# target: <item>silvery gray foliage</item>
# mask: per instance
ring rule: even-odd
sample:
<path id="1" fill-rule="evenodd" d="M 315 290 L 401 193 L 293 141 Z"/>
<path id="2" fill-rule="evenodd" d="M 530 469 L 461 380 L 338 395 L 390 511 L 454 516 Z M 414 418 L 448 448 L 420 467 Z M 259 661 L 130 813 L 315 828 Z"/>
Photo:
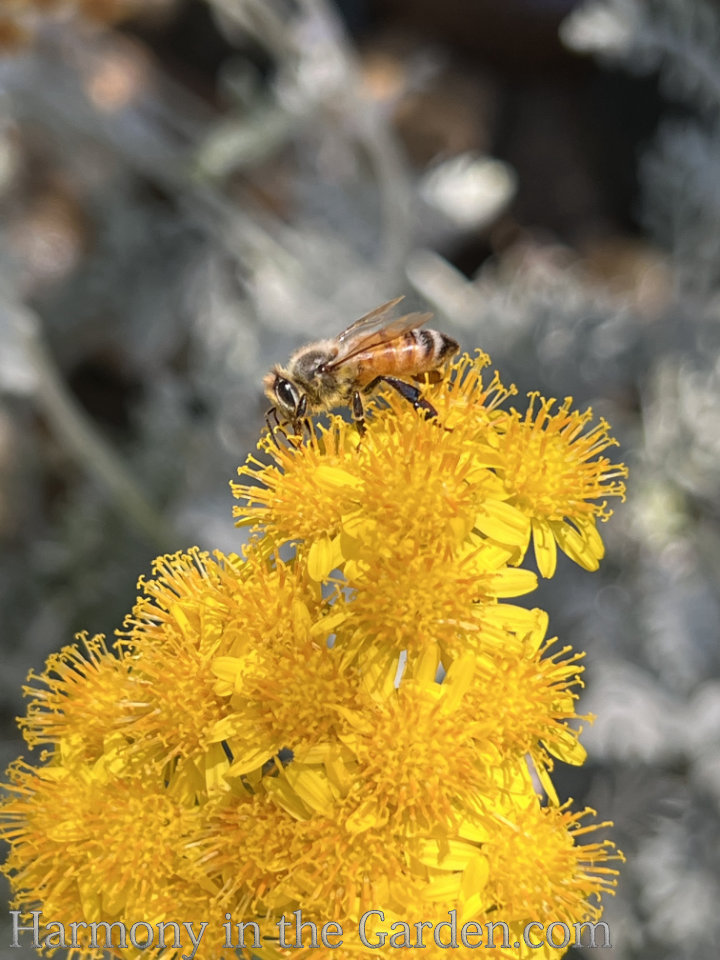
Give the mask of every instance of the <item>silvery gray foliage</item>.
<path id="1" fill-rule="evenodd" d="M 615 819 L 614 835 L 627 855 L 617 896 L 605 907 L 616 955 L 625 958 L 694 958 L 715 953 L 720 931 L 715 903 L 720 887 L 720 740 L 718 729 L 720 673 L 720 533 L 718 333 L 718 201 L 720 74 L 720 12 L 704 2 L 611 0 L 582 5 L 565 24 L 562 35 L 574 48 L 597 53 L 605 63 L 635 71 L 659 71 L 668 94 L 686 110 L 685 119 L 664 122 L 640 164 L 643 221 L 670 256 L 653 283 L 664 291 L 656 301 L 613 293 L 589 281 L 583 267 L 561 250 L 531 250 L 518 266 L 490 265 L 469 283 L 431 251 L 416 252 L 410 264 L 410 278 L 423 295 L 478 340 L 522 390 L 538 384 L 547 395 L 571 393 L 609 418 L 631 470 L 628 501 L 604 531 L 608 553 L 599 572 L 589 576 L 565 561 L 562 574 L 543 587 L 538 602 L 551 613 L 551 631 L 588 651 L 584 710 L 598 717 L 583 735 L 591 765 L 579 775 L 562 771 L 569 791 Z"/>
<path id="2" fill-rule="evenodd" d="M 673 247 L 678 271 L 678 283 L 683 289 L 685 310 L 697 336 L 701 335 L 700 325 L 707 314 L 710 322 L 718 315 L 717 303 L 710 296 L 720 280 L 720 241 L 714 226 L 720 213 L 720 186 L 712 171 L 720 161 L 720 120 L 714 117 L 706 119 L 686 119 L 669 121 L 661 126 L 654 148 L 643 158 L 642 171 L 648 200 L 644 216 L 646 224 L 662 243 Z M 717 349 L 717 341 L 707 345 Z"/>
<path id="3" fill-rule="evenodd" d="M 225 120 L 144 62 L 140 49 L 114 35 L 82 37 L 70 30 L 48 30 L 33 51 L 0 65 L 3 155 L 0 184 L 7 213 L 0 228 L 0 385 L 3 423 L 2 550 L 0 581 L 5 666 L 0 693 L 10 715 L 19 710 L 20 685 L 30 665 L 40 668 L 46 654 L 71 641 L 76 629 L 112 632 L 133 603 L 135 579 L 157 552 L 189 545 L 238 549 L 243 540 L 232 527 L 228 481 L 255 437 L 261 421 L 260 375 L 273 359 L 284 359 L 295 339 L 279 323 L 263 324 L 263 311 L 295 317 L 298 337 L 319 334 L 322 309 L 307 318 L 309 265 L 328 283 L 334 271 L 357 276 L 356 259 L 339 251 L 319 230 L 302 245 L 302 224 L 285 225 L 244 203 L 229 203 L 223 183 L 202 171 L 203 144 Z M 95 426 L 65 389 L 60 399 L 52 390 L 90 357 L 108 358 L 141 387 L 122 435 Z M 47 167 L 73 197 L 79 217 L 55 249 L 42 245 L 49 232 L 17 234 L 28 220 L 34 199 L 24 178 L 23 163 Z M 108 64 L 130 83 L 130 96 L 110 108 L 96 100 Z M 74 242 L 84 250 L 75 263 L 63 264 Z M 143 73 L 143 84 L 131 89 L 136 71 Z M 51 503 L 43 488 L 58 485 Z M 247 161 L 236 151 L 235 167 Z M 37 430 L 38 412 L 46 424 Z"/>
<path id="4" fill-rule="evenodd" d="M 593 54 L 606 62 L 634 72 L 659 71 L 668 93 L 693 99 L 696 105 L 714 112 L 718 109 L 720 89 L 716 58 L 720 48 L 716 7 L 710 0 L 584 0 L 561 25 L 560 36 L 568 46 L 580 52 Z"/>
<path id="5" fill-rule="evenodd" d="M 619 894 L 608 915 L 624 933 L 616 948 L 625 957 L 693 958 L 716 952 L 720 926 L 715 905 L 720 890 L 720 736 L 717 722 L 720 667 L 720 484 L 718 381 L 718 219 L 720 200 L 716 173 L 720 158 L 720 10 L 705 2 L 611 0 L 584 4 L 565 22 L 563 37 L 573 48 L 591 51 L 629 70 L 657 71 L 667 95 L 684 106 L 686 117 L 663 123 L 640 168 L 644 190 L 643 217 L 649 228 L 670 253 L 674 276 L 672 296 L 657 322 L 639 329 L 647 365 L 636 372 L 643 434 L 635 452 L 625 533 L 631 564 L 622 569 L 622 588 L 634 599 L 627 625 L 627 650 L 614 649 L 614 659 L 595 666 L 587 703 L 600 717 L 585 740 L 593 756 L 606 758 L 601 777 L 611 779 L 612 813 L 622 831 L 627 824 L 627 861 Z M 635 785 L 649 815 L 630 819 L 638 799 L 622 790 L 621 779 L 640 764 L 643 780 Z"/>
<path id="6" fill-rule="evenodd" d="M 0 336 L 1 597 L 5 669 L 0 692 L 10 715 L 18 710 L 21 678 L 82 629 L 112 633 L 135 600 L 135 580 L 157 553 L 189 546 L 238 550 L 245 536 L 233 528 L 228 482 L 255 442 L 267 404 L 260 389 L 261 374 L 306 340 L 334 333 L 360 314 L 402 290 L 414 212 L 423 205 L 386 116 L 361 94 L 355 58 L 330 4 L 318 0 L 218 2 L 210 3 L 228 40 L 241 50 L 249 38 L 266 51 L 274 67 L 264 80 L 240 51 L 221 66 L 218 99 L 211 104 L 165 73 L 142 44 L 116 32 L 97 32 L 79 23 L 48 24 L 22 56 L 0 58 Z M 114 409 L 86 411 L 67 385 L 83 378 L 117 378 L 121 385 Z"/>
<path id="7" fill-rule="evenodd" d="M 720 192 L 713 170 L 720 157 L 720 28 L 717 5 L 704 0 L 586 0 L 565 20 L 560 33 L 568 46 L 580 52 L 593 53 L 603 61 L 633 72 L 657 74 L 669 101 L 693 107 L 684 118 L 664 121 L 654 146 L 642 162 L 647 199 L 644 211 L 646 222 L 659 241 L 674 246 L 680 282 L 689 285 L 688 293 L 701 286 L 703 297 L 717 281 L 717 231 L 710 228 L 720 212 Z"/>
<path id="8" fill-rule="evenodd" d="M 562 31 L 568 43 L 630 69 L 659 70 L 673 98 L 687 98 L 688 116 L 664 125 L 641 165 L 645 223 L 670 254 L 646 269 L 663 293 L 656 301 L 609 290 L 589 280 L 583 265 L 560 249 L 529 247 L 523 259 L 490 265 L 468 281 L 438 251 L 458 224 L 452 198 L 471 172 L 478 190 L 496 189 L 486 208 L 499 211 L 512 193 L 512 174 L 473 158 L 417 178 L 407 170 L 388 122 L 360 93 L 355 59 L 329 4 L 315 0 L 210 0 L 227 40 L 240 45 L 250 34 L 273 58 L 272 77 L 263 82 L 241 58 L 220 72 L 225 101 L 212 106 L 163 73 L 138 45 L 118 36 L 47 30 L 33 53 L 0 63 L 0 194 L 8 212 L 0 223 L 0 603 L 4 618 L 0 697 L 16 713 L 21 677 L 81 629 L 110 632 L 133 602 L 135 577 L 158 551 L 190 545 L 238 550 L 227 483 L 257 435 L 265 405 L 258 386 L 262 372 L 306 339 L 333 333 L 355 316 L 406 289 L 438 312 L 438 323 L 468 348 L 486 348 L 506 381 L 553 396 L 571 394 L 609 419 L 630 465 L 629 498 L 603 531 L 608 553 L 600 572 L 590 575 L 566 561 L 537 602 L 551 612 L 551 631 L 589 654 L 584 709 L 599 718 L 583 735 L 592 760 L 582 771 L 566 771 L 568 791 L 617 821 L 614 834 L 628 856 L 617 897 L 606 907 L 618 958 L 694 960 L 717 952 L 720 814 L 720 478 L 717 350 L 719 185 L 720 22 L 713 6 L 691 0 L 596 0 L 577 9 Z M 92 420 L 53 388 L 95 357 L 136 381 L 139 389 L 121 428 Z M 49 249 L 27 228 L 35 198 L 23 170 L 30 162 L 52 172 L 74 200 L 79 216 Z M 103 101 L 108 64 L 129 85 L 126 99 Z M 273 192 L 271 205 L 257 200 L 260 187 Z"/>

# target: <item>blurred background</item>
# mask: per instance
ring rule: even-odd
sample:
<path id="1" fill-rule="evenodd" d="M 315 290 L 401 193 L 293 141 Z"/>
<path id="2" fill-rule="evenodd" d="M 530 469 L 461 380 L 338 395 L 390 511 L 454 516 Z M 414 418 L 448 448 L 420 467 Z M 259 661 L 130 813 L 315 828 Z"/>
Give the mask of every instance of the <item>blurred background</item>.
<path id="1" fill-rule="evenodd" d="M 628 501 L 604 529 L 608 553 L 600 573 L 587 574 L 562 557 L 560 574 L 531 599 L 550 611 L 552 633 L 588 654 L 584 711 L 598 714 L 585 736 L 587 766 L 558 770 L 559 792 L 615 821 L 613 835 L 627 855 L 616 898 L 605 909 L 618 959 L 681 960 L 716 955 L 720 934 L 720 312 L 720 8 L 698 0 L 99 0 L 0 0 L 0 698 L 3 766 L 21 750 L 14 722 L 26 673 L 81 630 L 112 634 L 134 602 L 136 580 L 157 553 L 189 546 L 238 550 L 243 540 L 232 524 L 228 482 L 255 442 L 263 421 L 262 374 L 304 341 L 334 334 L 372 307 L 403 292 L 467 349 L 488 350 L 506 382 L 561 398 L 568 394 L 610 420 L 631 470 Z M 0 957 L 22 957 L 1 932 Z"/>

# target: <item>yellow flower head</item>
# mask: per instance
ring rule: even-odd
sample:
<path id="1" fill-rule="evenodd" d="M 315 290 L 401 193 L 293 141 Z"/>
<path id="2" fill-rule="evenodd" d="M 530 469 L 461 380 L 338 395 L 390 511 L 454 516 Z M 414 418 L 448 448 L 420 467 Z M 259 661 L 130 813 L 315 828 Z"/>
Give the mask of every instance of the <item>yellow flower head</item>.
<path id="1" fill-rule="evenodd" d="M 549 577 L 554 574 L 556 561 L 556 544 L 576 562 L 588 570 L 596 570 L 604 554 L 604 548 L 596 527 L 596 519 L 607 520 L 612 512 L 607 507 L 606 497 L 618 496 L 624 499 L 625 487 L 620 478 L 628 476 L 625 465 L 613 463 L 603 452 L 618 442 L 609 436 L 609 426 L 605 420 L 588 429 L 592 416 L 589 408 L 582 413 L 571 409 L 572 398 L 566 398 L 553 414 L 554 400 L 546 400 L 531 392 L 528 408 L 524 417 L 514 411 L 499 431 L 499 451 L 503 464 L 500 472 L 510 502 L 531 519 L 536 561 L 543 576 Z"/>
<path id="2" fill-rule="evenodd" d="M 409 680 L 384 701 L 354 712 L 346 711 L 347 729 L 341 740 L 352 756 L 354 782 L 362 787 L 365 798 L 347 820 L 346 827 L 351 832 L 364 832 L 379 825 L 392 824 L 397 835 L 428 835 L 440 829 L 455 830 L 477 796 L 495 788 L 492 771 L 501 758 L 481 722 L 461 717 L 459 706 L 473 674 L 473 664 L 470 660 L 463 665 L 460 679 L 455 675 L 442 685 L 433 681 Z M 378 750 L 378 743 L 393 743 L 394 750 Z"/>
<path id="3" fill-rule="evenodd" d="M 557 801 L 552 781 L 546 773 L 553 768 L 553 757 L 572 765 L 583 764 L 586 754 L 578 739 L 582 728 L 567 722 L 593 718 L 578 718 L 575 711 L 582 668 L 579 662 L 582 654 L 576 654 L 568 647 L 553 650 L 557 640 L 544 640 L 544 625 L 542 621 L 516 644 L 493 652 L 492 658 L 484 657 L 477 659 L 476 669 L 477 681 L 466 694 L 463 708 L 468 719 L 484 725 L 488 742 L 495 745 L 500 755 L 530 758 L 548 796 Z M 485 691 L 492 686 L 493 698 L 486 697 Z"/>
<path id="4" fill-rule="evenodd" d="M 216 563 L 208 554 L 193 550 L 188 553 L 162 557 L 154 562 L 154 579 L 138 583 L 143 592 L 132 614 L 126 620 L 122 646 L 131 656 L 138 689 L 135 702 L 135 720 L 130 731 L 139 750 L 153 758 L 161 770 L 171 763 L 190 760 L 202 768 L 210 749 L 214 726 L 223 717 L 223 703 L 214 692 L 215 679 L 211 667 L 220 645 L 232 642 L 238 628 L 236 624 L 237 599 L 243 588 L 243 578 L 233 571 L 233 559 L 218 556 Z"/>
<path id="5" fill-rule="evenodd" d="M 532 535 L 540 574 L 555 572 L 555 541 L 578 563 L 593 570 L 603 553 L 595 522 L 608 516 L 605 497 L 622 495 L 625 470 L 603 456 L 612 441 L 605 423 L 533 396 L 525 417 L 503 406 L 514 391 L 484 372 L 489 360 L 483 355 L 459 360 L 447 381 L 422 388 L 437 415 L 428 419 L 395 393 L 370 406 L 365 435 L 336 415 L 290 443 L 266 437 L 239 472 L 237 520 L 252 530 L 243 556 L 189 550 L 157 559 L 113 651 L 98 637 L 62 650 L 26 690 L 32 700 L 22 726 L 29 745 L 44 748 L 37 764 L 13 764 L 0 817 L 0 833 L 11 845 L 6 867 L 19 907 L 62 922 L 209 921 L 199 960 L 226 950 L 222 920 L 256 924 L 269 960 L 312 955 L 278 945 L 276 923 L 296 911 L 320 926 L 333 919 L 345 930 L 344 957 L 372 954 L 357 938 L 357 923 L 366 910 L 383 909 L 389 922 L 430 918 L 439 923 L 454 909 L 462 922 L 504 921 L 516 940 L 526 922 L 572 922 L 599 917 L 600 897 L 614 885 L 613 848 L 608 841 L 580 845 L 577 837 L 594 829 L 559 801 L 551 778 L 554 758 L 580 765 L 579 655 L 546 639 L 548 615 L 517 601 L 537 588 L 537 574 L 522 566 Z M 174 960 L 189 952 L 187 938 L 180 945 L 116 955 Z M 82 938 L 72 960 L 99 960 L 103 952 Z M 331 949 L 320 948 L 311 957 L 329 960 Z M 563 951 L 543 947 L 544 960 Z M 430 941 L 427 957 L 443 950 Z M 390 947 L 413 949 L 399 938 Z"/>
<path id="6" fill-rule="evenodd" d="M 609 842 L 579 843 L 578 838 L 601 829 L 608 824 L 581 824 L 593 811 L 570 812 L 568 805 L 540 807 L 530 799 L 527 804 L 504 805 L 495 828 L 483 846 L 490 865 L 488 886 L 486 890 L 488 901 L 502 907 L 502 914 L 507 923 L 524 923 L 532 921 L 529 911 L 538 898 L 544 905 L 548 915 L 555 920 L 571 924 L 578 919 L 578 909 L 582 903 L 583 918 L 594 920 L 601 916 L 597 897 L 614 886 L 617 871 L 605 864 L 622 857 L 613 853 Z M 508 882 L 511 863 L 517 872 L 511 886 Z"/>
<path id="7" fill-rule="evenodd" d="M 121 734 L 132 720 L 136 686 L 132 676 L 128 657 L 118 657 L 108 650 L 104 636 L 89 638 L 81 633 L 76 644 L 50 656 L 43 674 L 30 673 L 28 686 L 24 688 L 25 695 L 31 697 L 26 716 L 19 723 L 29 747 L 41 745 L 58 749 L 68 762 L 73 755 L 83 762 L 97 760 L 102 754 L 109 739 L 116 734 Z"/>
<path id="8" fill-rule="evenodd" d="M 541 573 L 552 576 L 551 552 L 556 540 L 574 561 L 594 570 L 603 552 L 594 519 L 608 519 L 607 497 L 624 495 L 625 466 L 612 463 L 602 452 L 617 442 L 610 437 L 606 421 L 589 428 L 592 412 L 573 411 L 568 397 L 553 415 L 553 403 L 533 393 L 525 416 L 501 407 L 514 390 L 504 389 L 496 374 L 486 386 L 482 378 L 487 356 L 474 358 L 462 357 L 454 366 L 450 382 L 427 388 L 427 395 L 438 412 L 435 418 L 420 417 L 408 402 L 393 394 L 385 398 L 387 407 L 376 411 L 371 429 L 361 443 L 353 426 L 333 415 L 328 426 L 311 428 L 309 441 L 298 446 L 276 444 L 267 436 L 259 445 L 272 462 L 268 466 L 252 456 L 239 471 L 241 482 L 232 484 L 234 494 L 242 503 L 234 509 L 238 524 L 251 526 L 275 549 L 284 543 L 303 544 L 310 555 L 311 569 L 320 580 L 346 560 L 356 560 L 364 544 L 370 557 L 425 550 L 443 558 L 466 553 L 479 535 L 506 549 L 514 565 L 522 561 L 532 529 Z"/>
<path id="9" fill-rule="evenodd" d="M 135 920 L 172 919 L 183 915 L 221 917 L 216 892 L 195 852 L 202 822 L 198 809 L 179 804 L 163 782 L 146 775 L 128 777 L 114 774 L 110 760 L 69 770 L 58 763 L 36 770 L 18 761 L 10 770 L 9 798 L 4 803 L 2 836 L 12 844 L 5 871 L 13 875 L 16 888 L 32 892 L 21 899 L 24 910 L 42 910 L 43 920 L 62 923 L 71 937 L 71 922 L 113 922 L 128 919 L 128 928 Z M 101 958 L 105 953 L 90 946 L 90 930 L 78 927 L 79 956 Z M 107 943 L 101 928 L 98 945 Z M 179 960 L 182 948 L 168 955 Z M 189 943 L 186 933 L 182 941 L 186 949 Z"/>

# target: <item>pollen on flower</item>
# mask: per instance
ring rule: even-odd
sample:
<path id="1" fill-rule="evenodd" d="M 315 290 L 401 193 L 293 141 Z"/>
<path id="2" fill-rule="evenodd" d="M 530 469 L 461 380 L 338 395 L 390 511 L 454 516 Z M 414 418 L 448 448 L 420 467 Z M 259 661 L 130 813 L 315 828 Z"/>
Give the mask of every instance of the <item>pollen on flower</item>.
<path id="1" fill-rule="evenodd" d="M 487 739 L 504 756 L 529 757 L 548 794 L 557 802 L 553 786 L 545 771 L 553 768 L 553 757 L 574 765 L 583 764 L 586 752 L 579 742 L 579 729 L 568 722 L 578 719 L 575 711 L 583 668 L 579 662 L 583 656 L 566 647 L 551 651 L 556 642 L 553 638 L 539 646 L 534 643 L 520 651 L 506 650 L 497 653 L 491 661 L 479 661 L 476 670 L 478 683 L 466 693 L 463 711 L 467 718 L 482 725 Z M 495 695 L 490 700 L 484 692 L 491 686 Z"/>
<path id="2" fill-rule="evenodd" d="M 604 456 L 612 441 L 606 423 L 533 395 L 526 417 L 504 407 L 511 394 L 481 356 L 460 358 L 445 381 L 421 387 L 437 415 L 427 418 L 392 391 L 368 402 L 365 434 L 335 414 L 289 443 L 266 436 L 259 445 L 265 459 L 248 457 L 234 486 L 238 524 L 251 527 L 251 540 L 241 556 L 190 550 L 158 558 L 112 650 L 99 636 L 60 651 L 24 690 L 31 700 L 22 728 L 29 745 L 45 747 L 36 766 L 19 761 L 8 770 L 7 798 L 0 808 L 0 834 L 11 846 L 6 868 L 20 910 L 38 910 L 60 922 L 172 917 L 208 923 L 202 946 L 209 957 L 225 949 L 222 917 L 257 923 L 268 960 L 292 956 L 331 960 L 331 949 L 278 947 L 276 920 L 297 910 L 320 925 L 333 919 L 350 932 L 366 910 L 383 909 L 388 923 L 422 915 L 437 923 L 455 909 L 462 921 L 505 921 L 520 941 L 524 923 L 594 919 L 615 882 L 614 849 L 610 841 L 578 841 L 599 828 L 559 802 L 552 780 L 553 760 L 583 763 L 577 702 L 582 655 L 546 639 L 549 616 L 521 600 L 537 587 L 537 574 L 523 564 L 532 538 L 539 573 L 554 574 L 557 545 L 588 570 L 598 565 L 604 548 L 595 521 L 607 518 L 606 497 L 623 496 L 625 469 Z M 192 945 L 146 950 L 149 960 L 180 960 Z M 101 960 L 102 950 L 82 941 L 71 960 Z M 563 951 L 522 947 L 514 956 L 548 960 Z M 348 938 L 342 956 L 367 956 L 368 948 Z M 444 957 L 444 949 L 428 942 L 427 957 Z"/>
<path id="3" fill-rule="evenodd" d="M 385 552 L 415 550 L 449 558 L 461 551 L 470 538 L 483 503 L 505 495 L 499 478 L 481 461 L 482 438 L 476 435 L 469 441 L 453 431 L 439 428 L 437 423 L 419 418 L 406 401 L 391 399 L 392 416 L 383 418 L 376 431 L 370 432 L 358 452 L 356 472 L 359 482 L 356 489 L 347 491 L 340 520 L 340 529 L 345 539 L 383 545 Z"/>
<path id="4" fill-rule="evenodd" d="M 293 616 L 293 633 L 268 637 L 263 643 L 250 643 L 234 657 L 218 657 L 211 668 L 218 679 L 215 690 L 228 696 L 226 714 L 216 727 L 214 738 L 225 740 L 233 759 L 231 774 L 247 773 L 257 766 L 258 752 L 264 753 L 263 759 L 273 756 L 287 744 L 292 744 L 294 757 L 301 757 L 303 750 L 335 738 L 344 727 L 343 714 L 354 706 L 360 686 L 360 678 L 355 667 L 344 665 L 341 651 L 328 649 L 322 628 L 322 619 L 312 622 L 307 608 L 302 608 Z"/>
<path id="5" fill-rule="evenodd" d="M 88 762 L 101 756 L 106 741 L 113 731 L 123 731 L 132 719 L 131 705 L 136 695 L 136 688 L 127 657 L 118 657 L 108 650 L 104 636 L 90 638 L 81 633 L 76 644 L 50 656 L 42 674 L 31 673 L 24 694 L 32 698 L 27 708 L 27 716 L 20 721 L 20 727 L 29 746 L 43 745 L 62 750 L 66 758 L 72 752 Z"/>
<path id="6" fill-rule="evenodd" d="M 569 924 L 578 919 L 597 919 L 601 914 L 597 899 L 614 886 L 617 870 L 606 863 L 622 859 L 607 841 L 591 843 L 577 843 L 577 837 L 600 830 L 608 824 L 592 824 L 582 827 L 579 822 L 592 811 L 571 812 L 568 804 L 561 806 L 550 805 L 543 807 L 531 802 L 525 807 L 516 807 L 505 822 L 502 818 L 484 847 L 491 865 L 488 898 L 498 904 L 498 915 L 510 921 L 526 922 L 530 919 L 528 904 L 540 901 L 547 916 Z M 513 884 L 507 883 L 512 871 L 514 877 Z"/>
<path id="7" fill-rule="evenodd" d="M 240 469 L 241 482 L 231 484 L 234 496 L 242 502 L 234 509 L 237 525 L 251 525 L 277 546 L 286 542 L 318 542 L 363 531 L 367 538 L 376 533 L 386 544 L 412 540 L 419 550 L 430 546 L 446 554 L 458 548 L 472 532 L 484 503 L 506 498 L 500 478 L 489 468 L 498 465 L 493 429 L 499 406 L 515 389 L 503 387 L 497 374 L 485 386 L 482 373 L 490 358 L 483 354 L 473 359 L 465 357 L 452 367 L 452 379 L 445 385 L 427 387 L 427 397 L 437 408 L 436 418 L 420 417 L 410 404 L 392 391 L 369 404 L 367 414 L 372 427 L 361 443 L 355 425 L 333 415 L 328 426 L 311 426 L 308 441 L 296 446 L 273 442 L 268 436 L 259 442 L 260 449 L 273 460 L 269 466 L 251 456 Z"/>
<path id="8" fill-rule="evenodd" d="M 203 768 L 222 755 L 223 740 L 236 763 L 250 755 L 256 767 L 283 746 L 281 740 L 299 729 L 285 730 L 285 724 L 272 724 L 273 706 L 279 701 L 287 719 L 297 721 L 299 703 L 289 703 L 286 691 L 296 689 L 293 670 L 307 665 L 312 645 L 320 649 L 320 644 L 309 637 L 308 628 L 321 611 L 321 595 L 298 564 L 292 567 L 253 556 L 243 562 L 216 552 L 215 557 L 197 550 L 158 559 L 153 580 L 140 581 L 144 594 L 124 626 L 122 646 L 132 653 L 138 692 L 132 733 L 138 746 L 156 757 L 160 766 L 182 757 Z M 326 657 L 318 667 L 318 678 L 333 672 L 332 660 Z M 309 710 L 299 715 L 308 721 Z"/>
<path id="9" fill-rule="evenodd" d="M 596 519 L 607 520 L 612 512 L 607 507 L 607 497 L 624 497 L 627 467 L 614 463 L 603 452 L 618 442 L 609 435 L 609 426 L 604 419 L 591 428 L 592 412 L 589 408 L 582 413 L 571 409 L 572 398 L 566 398 L 556 411 L 551 412 L 556 401 L 543 399 L 533 392 L 524 418 L 515 412 L 507 418 L 498 434 L 500 454 L 503 464 L 499 472 L 511 502 L 531 519 L 536 558 L 541 572 L 546 577 L 554 574 L 556 558 L 555 543 L 574 560 L 588 569 L 596 569 L 604 551 L 596 526 Z"/>
<path id="10" fill-rule="evenodd" d="M 340 640 L 373 659 L 383 655 L 388 658 L 387 667 L 391 669 L 401 651 L 407 651 L 409 677 L 424 658 L 430 657 L 439 663 L 442 650 L 462 650 L 479 639 L 470 636 L 479 632 L 488 607 L 495 606 L 500 598 L 520 596 L 533 590 L 537 579 L 532 572 L 510 568 L 503 553 L 480 541 L 474 551 L 450 560 L 433 553 L 415 553 L 411 548 L 388 555 L 382 553 L 348 560 L 344 566 L 344 579 L 337 581 L 338 595 L 333 611 L 339 622 L 337 629 Z"/>
<path id="11" fill-rule="evenodd" d="M 90 765 L 69 771 L 59 765 L 37 770 L 19 762 L 11 768 L 7 799 L 3 802 L 3 838 L 11 842 L 11 852 L 5 867 L 19 889 L 28 891 L 27 909 L 41 909 L 44 917 L 66 925 L 78 921 L 112 921 L 128 917 L 172 917 L 182 910 L 216 916 L 215 896 L 208 892 L 204 870 L 193 853 L 201 820 L 197 810 L 177 803 L 159 779 L 115 776 L 106 765 Z M 79 928 L 80 956 L 102 956 L 89 945 L 90 930 Z M 102 927 L 99 932 L 99 945 L 103 945 Z"/>
<path id="12" fill-rule="evenodd" d="M 353 828 L 359 809 L 357 800 L 350 798 L 335 806 L 332 817 L 319 816 L 297 822 L 288 853 L 294 865 L 288 877 L 287 887 L 299 902 L 305 904 L 304 915 L 338 918 L 347 930 L 367 910 L 383 907 L 408 910 L 406 905 L 416 902 L 430 872 L 425 868 L 416 868 L 416 873 L 408 864 L 408 849 L 406 841 L 388 824 L 377 823 L 362 831 Z"/>
<path id="13" fill-rule="evenodd" d="M 357 760 L 357 778 L 372 798 L 372 810 L 369 806 L 355 819 L 356 829 L 365 831 L 376 824 L 392 823 L 396 830 L 409 836 L 428 835 L 440 827 L 457 828 L 473 798 L 483 792 L 496 789 L 490 772 L 499 759 L 481 721 L 471 719 L 459 710 L 452 686 L 431 682 L 409 681 L 402 684 L 395 694 L 374 708 L 349 716 L 349 732 L 342 738 Z M 393 742 L 393 751 L 377 751 L 378 742 Z"/>
<path id="14" fill-rule="evenodd" d="M 134 721 L 130 729 L 136 749 L 154 758 L 160 769 L 181 758 L 197 760 L 207 752 L 214 726 L 223 715 L 223 702 L 213 693 L 214 679 L 210 666 L 220 644 L 232 642 L 238 584 L 231 572 L 231 561 L 216 563 L 206 554 L 195 551 L 159 558 L 155 565 L 155 578 L 139 582 L 144 594 L 125 623 L 122 646 L 132 658 L 137 689 L 134 705 Z"/>
<path id="15" fill-rule="evenodd" d="M 507 387 L 503 384 L 498 372 L 494 371 L 487 384 L 483 373 L 491 362 L 489 356 L 478 349 L 474 357 L 464 354 L 452 365 L 448 382 L 430 388 L 428 396 L 436 407 L 444 425 L 453 432 L 459 429 L 463 435 L 481 439 L 488 429 L 492 428 L 506 401 L 518 392 L 514 384 Z"/>
<path id="16" fill-rule="evenodd" d="M 231 483 L 232 493 L 242 502 L 232 510 L 238 526 L 251 526 L 276 546 L 286 542 L 309 541 L 337 534 L 348 496 L 362 484 L 355 472 L 353 449 L 357 444 L 353 428 L 338 417 L 333 417 L 328 427 L 313 427 L 308 441 L 298 449 L 275 444 L 267 436 L 260 441 L 259 447 L 275 461 L 268 467 L 252 455 L 238 471 L 242 481 Z"/>

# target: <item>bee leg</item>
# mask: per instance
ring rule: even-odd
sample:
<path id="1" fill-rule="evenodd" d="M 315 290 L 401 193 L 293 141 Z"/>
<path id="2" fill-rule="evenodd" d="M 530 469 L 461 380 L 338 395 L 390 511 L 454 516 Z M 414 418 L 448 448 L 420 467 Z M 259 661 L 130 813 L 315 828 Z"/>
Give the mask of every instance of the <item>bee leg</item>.
<path id="1" fill-rule="evenodd" d="M 277 448 L 281 450 L 281 446 L 278 440 L 278 433 L 282 436 L 286 444 L 291 447 L 295 448 L 296 446 L 289 438 L 283 425 L 278 416 L 276 407 L 272 407 L 265 415 L 266 423 L 271 437 Z"/>
<path id="2" fill-rule="evenodd" d="M 312 436 L 312 431 L 310 421 L 307 415 L 308 404 L 307 395 L 303 394 L 300 399 L 295 410 L 294 415 L 293 426 L 295 433 L 300 435 L 303 440 L 305 439 L 305 434 L 307 431 L 307 439 L 310 440 Z"/>
<path id="3" fill-rule="evenodd" d="M 362 438 L 365 434 L 366 430 L 365 426 L 364 409 L 361 395 L 359 391 L 355 391 L 352 396 L 352 400 L 351 404 L 353 417 L 359 433 Z"/>
<path id="4" fill-rule="evenodd" d="M 280 422 L 277 413 L 277 409 L 274 405 L 271 409 L 266 412 L 265 416 L 266 424 L 268 428 L 269 434 L 278 449 L 281 449 L 277 439 L 276 432 L 281 431 Z M 273 426 L 271 418 L 274 417 L 275 422 Z"/>
<path id="5" fill-rule="evenodd" d="M 437 412 L 433 406 L 426 400 L 422 398 L 420 390 L 416 387 L 403 381 L 391 376 L 383 376 L 376 379 L 379 381 L 388 383 L 409 402 L 413 404 L 414 409 L 419 410 L 423 410 L 427 419 L 433 418 L 437 416 Z"/>

